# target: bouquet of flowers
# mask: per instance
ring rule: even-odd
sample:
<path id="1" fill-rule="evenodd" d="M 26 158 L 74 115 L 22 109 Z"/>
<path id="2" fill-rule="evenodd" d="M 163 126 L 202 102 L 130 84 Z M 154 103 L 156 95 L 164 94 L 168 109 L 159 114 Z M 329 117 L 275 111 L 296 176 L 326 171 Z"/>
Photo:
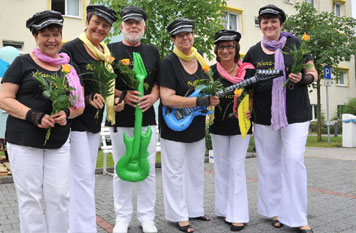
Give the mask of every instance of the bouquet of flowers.
<path id="1" fill-rule="evenodd" d="M 233 112 L 231 113 L 230 113 L 229 117 L 231 117 L 236 116 L 234 117 L 238 118 L 238 108 L 240 104 L 247 94 L 247 91 L 243 88 L 239 89 L 235 89 L 234 94 L 233 108 Z"/>
<path id="2" fill-rule="evenodd" d="M 64 77 L 59 77 L 56 75 L 46 76 L 38 71 L 33 73 L 33 77 L 35 77 L 41 84 L 43 91 L 42 95 L 52 101 L 52 110 L 51 115 L 67 108 L 73 105 L 73 101 L 77 98 L 73 95 L 71 100 L 69 95 L 68 95 L 70 91 L 74 90 L 74 88 L 68 85 L 68 80 Z M 64 76 L 70 72 L 71 66 L 69 65 L 62 65 L 62 72 Z M 47 129 L 44 145 L 46 144 L 50 137 L 51 131 L 51 127 Z"/>
<path id="3" fill-rule="evenodd" d="M 246 113 L 249 109 L 249 96 L 247 92 L 244 88 L 240 88 L 242 89 L 236 89 L 234 93 L 235 94 L 234 98 L 233 113 L 230 114 L 230 116 L 235 116 L 238 120 L 240 130 L 242 138 L 244 139 L 248 132 L 251 126 L 251 120 L 246 117 Z"/>
<path id="4" fill-rule="evenodd" d="M 299 48 L 297 48 L 296 44 L 293 44 L 293 49 L 291 49 L 289 53 L 285 54 L 290 54 L 293 58 L 293 62 L 291 70 L 291 73 L 296 74 L 297 74 L 305 67 L 308 69 L 310 69 L 312 65 L 310 64 L 305 64 L 306 56 L 310 51 L 309 45 L 308 43 L 310 39 L 310 36 L 305 33 L 303 34 L 301 44 Z M 283 85 L 283 89 L 289 82 L 289 78 L 288 77 L 286 81 Z"/>
<path id="5" fill-rule="evenodd" d="M 131 63 L 130 59 L 122 59 L 117 63 L 116 67 L 120 72 L 121 75 L 120 78 L 129 90 L 137 90 L 139 83 L 138 79 L 137 81 L 135 74 L 136 75 L 132 68 L 130 67 L 130 63 Z M 144 83 L 144 88 L 146 89 L 148 88 L 148 84 L 146 83 Z"/>
<path id="6" fill-rule="evenodd" d="M 91 72 L 95 78 L 91 79 L 92 83 L 93 81 L 94 92 L 99 94 L 105 99 L 110 96 L 114 94 L 115 86 L 115 80 L 117 76 L 114 72 L 108 70 L 107 66 L 105 62 L 93 60 L 91 64 L 93 71 Z M 114 60 L 114 58 L 110 56 L 107 62 L 111 64 Z M 95 117 L 98 118 L 100 110 L 101 109 L 98 109 Z"/>

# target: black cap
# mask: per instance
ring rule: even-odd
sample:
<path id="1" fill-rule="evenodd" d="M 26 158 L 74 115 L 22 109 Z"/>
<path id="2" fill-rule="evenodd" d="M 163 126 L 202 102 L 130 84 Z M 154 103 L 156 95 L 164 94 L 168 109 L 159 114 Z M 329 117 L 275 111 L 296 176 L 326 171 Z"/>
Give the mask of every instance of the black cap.
<path id="1" fill-rule="evenodd" d="M 92 12 L 93 14 L 103 18 L 111 25 L 118 19 L 116 12 L 110 8 L 103 5 L 88 5 L 86 9 L 87 11 L 87 13 Z"/>
<path id="2" fill-rule="evenodd" d="M 239 32 L 232 30 L 227 30 L 223 29 L 225 30 L 221 30 L 215 33 L 214 38 L 214 44 L 217 44 L 218 42 L 225 41 L 234 41 L 239 42 L 241 37 L 241 34 Z"/>
<path id="3" fill-rule="evenodd" d="M 137 7 L 133 6 L 128 6 L 124 8 L 123 9 L 121 12 L 121 17 L 123 22 L 124 22 L 130 19 L 133 19 L 139 22 L 143 19 L 146 21 L 147 20 L 147 16 L 145 12 L 141 9 Z"/>
<path id="4" fill-rule="evenodd" d="M 286 16 L 284 11 L 276 6 L 272 4 L 269 4 L 259 9 L 259 13 L 258 11 L 259 16 L 264 14 L 268 14 L 279 15 L 281 16 L 281 23 L 284 23 L 286 19 Z"/>
<path id="5" fill-rule="evenodd" d="M 171 36 L 175 36 L 177 34 L 181 32 L 193 32 L 194 26 L 195 26 L 195 22 L 192 20 L 185 18 L 176 18 L 178 19 L 174 19 L 166 28 L 168 32 L 169 32 Z"/>
<path id="6" fill-rule="evenodd" d="M 50 10 L 46 10 L 46 11 L 39 12 L 35 14 L 29 19 L 26 22 L 26 27 L 30 29 L 31 32 L 34 32 L 36 30 L 40 30 L 48 26 L 53 24 L 61 26 L 63 26 L 63 18 L 60 12 Z"/>

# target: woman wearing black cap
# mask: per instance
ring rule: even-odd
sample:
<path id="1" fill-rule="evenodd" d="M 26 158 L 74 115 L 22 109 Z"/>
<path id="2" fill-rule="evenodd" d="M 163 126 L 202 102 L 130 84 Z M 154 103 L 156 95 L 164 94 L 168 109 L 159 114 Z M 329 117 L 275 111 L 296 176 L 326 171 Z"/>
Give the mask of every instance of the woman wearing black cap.
<path id="1" fill-rule="evenodd" d="M 304 68 L 297 74 L 290 73 L 293 61 L 292 56 L 284 53 L 289 52 L 293 44 L 300 45 L 300 40 L 288 32 L 282 32 L 283 24 L 286 19 L 284 11 L 273 5 L 268 5 L 259 9 L 259 23 L 263 36 L 262 41 L 251 47 L 243 60 L 252 63 L 256 69 L 280 69 L 284 70 L 284 75 L 271 81 L 257 83 L 252 89 L 254 102 L 253 106 L 254 112 L 255 141 L 258 158 L 258 177 L 259 183 L 258 200 L 258 213 L 268 217 L 273 217 L 272 225 L 280 228 L 283 224 L 293 227 L 298 227 L 298 232 L 312 232 L 307 222 L 307 177 L 304 162 L 304 154 L 309 124 L 311 117 L 311 108 L 308 93 L 308 85 L 317 80 L 318 76 L 310 54 L 306 56 L 306 63 L 311 65 L 311 69 Z M 282 88 L 287 76 L 292 84 Z"/>
<path id="2" fill-rule="evenodd" d="M 201 220 L 210 221 L 209 217 L 204 215 L 203 197 L 204 185 L 205 123 L 205 117 L 201 116 L 196 117 L 187 129 L 178 132 L 170 129 L 164 121 L 160 112 L 160 122 L 162 165 L 162 173 L 165 209 L 165 216 L 168 221 L 174 222 L 178 222 L 178 227 L 181 231 L 188 232 L 193 232 L 193 228 L 189 224 L 189 218 L 196 218 Z M 171 36 L 174 46 L 173 52 L 162 62 L 159 81 L 161 101 L 163 105 L 176 108 L 200 106 L 214 106 L 218 104 L 219 100 L 217 96 L 191 97 L 184 97 L 187 91 L 194 86 L 195 81 L 199 78 L 204 78 L 202 68 L 206 63 L 202 57 L 193 46 L 194 38 L 193 33 L 194 21 L 183 18 L 179 18 L 174 20 L 168 25 L 167 29 Z M 159 110 L 162 111 L 162 105 Z"/>
<path id="3" fill-rule="evenodd" d="M 67 123 L 68 119 L 74 118 L 83 112 L 84 106 L 83 91 L 78 77 L 73 66 L 65 77 L 61 70 L 61 66 L 69 63 L 69 56 L 63 53 L 58 54 L 61 47 L 63 18 L 59 12 L 53 11 L 44 11 L 35 14 L 27 21 L 26 26 L 32 32 L 38 48 L 34 49 L 32 53 L 17 57 L 5 73 L 0 98 L 0 107 L 9 113 L 6 132 L 7 147 L 18 197 L 20 226 L 21 232 L 68 232 L 68 207 L 69 201 L 68 188 L 70 151 L 69 138 L 70 127 Z M 73 106 L 52 115 L 52 102 L 43 96 L 40 82 L 34 76 L 34 72 L 41 72 L 44 77 L 56 75 L 67 79 L 69 85 L 76 89 L 70 93 L 76 96 Z M 50 139 L 45 144 L 46 130 L 51 127 Z M 42 209 L 41 204 L 42 196 L 45 200 L 46 214 Z"/>
<path id="4" fill-rule="evenodd" d="M 84 113 L 72 123 L 70 139 L 71 139 L 70 203 L 69 212 L 69 219 L 70 232 L 97 232 L 96 223 L 95 195 L 95 173 L 97 154 L 100 141 L 100 134 L 104 105 L 106 102 L 107 116 L 112 124 L 115 118 L 113 96 L 108 97 L 105 102 L 103 97 L 98 93 L 94 92 L 93 80 L 91 63 L 94 61 L 100 61 L 105 62 L 108 70 L 113 71 L 110 62 L 111 54 L 106 45 L 102 42 L 108 34 L 112 25 L 117 19 L 116 12 L 106 6 L 98 5 L 88 5 L 87 10 L 86 27 L 85 32 L 75 39 L 63 45 L 63 51 L 69 54 L 73 63 L 79 67 L 80 73 L 84 73 L 81 77 L 84 85 L 86 105 Z M 101 109 L 98 119 L 95 117 L 97 109 Z M 120 108 L 115 110 L 122 110 L 123 102 Z"/>
<path id="5" fill-rule="evenodd" d="M 229 117 L 230 114 L 234 112 L 233 107 L 234 95 L 229 95 L 221 98 L 220 103 L 221 108 L 216 108 L 214 112 L 214 122 L 209 128 L 211 135 L 213 145 L 215 180 L 215 192 L 216 198 L 215 207 L 216 215 L 224 217 L 226 222 L 231 223 L 231 231 L 238 231 L 242 230 L 247 222 L 249 222 L 248 203 L 245 169 L 245 159 L 250 138 L 251 128 L 245 138 L 242 138 L 237 117 Z M 230 86 L 243 80 L 247 69 L 254 69 L 253 65 L 249 63 L 242 63 L 240 59 L 240 46 L 239 42 L 242 35 L 239 32 L 231 30 L 221 30 L 215 33 L 214 38 L 215 47 L 214 50 L 217 62 L 212 68 L 214 75 L 214 80 L 219 80 L 226 87 Z M 250 118 L 249 110 L 245 115 Z"/>

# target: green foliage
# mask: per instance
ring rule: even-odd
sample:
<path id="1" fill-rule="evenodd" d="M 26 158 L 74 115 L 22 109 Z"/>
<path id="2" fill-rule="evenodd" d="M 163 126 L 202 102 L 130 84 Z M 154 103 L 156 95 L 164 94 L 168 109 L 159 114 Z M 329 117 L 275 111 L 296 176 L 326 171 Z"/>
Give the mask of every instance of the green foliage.
<path id="1" fill-rule="evenodd" d="M 92 74 L 95 77 L 89 80 L 93 83 L 94 91 L 95 93 L 99 93 L 104 99 L 109 96 L 113 94 L 114 94 L 113 91 L 115 87 L 115 80 L 117 75 L 107 69 L 105 63 L 101 61 L 99 61 L 93 60 L 91 64 L 91 65 L 93 69 Z"/>
<path id="2" fill-rule="evenodd" d="M 118 35 L 121 31 L 120 26 L 121 21 L 120 17 L 120 13 L 123 8 L 128 5 L 134 5 L 141 8 L 147 13 L 148 17 L 146 24 L 147 29 L 146 30 L 143 42 L 156 46 L 159 49 L 162 60 L 173 49 L 171 39 L 166 29 L 167 25 L 174 19 L 178 17 L 183 17 L 191 19 L 195 21 L 195 28 L 194 32 L 195 36 L 194 46 L 203 53 L 204 53 L 210 61 L 215 56 L 212 52 L 213 40 L 213 36 L 215 32 L 223 28 L 222 23 L 223 11 L 226 6 L 226 0 L 182 0 L 178 1 L 174 0 L 91 0 L 91 3 L 105 4 L 113 9 L 118 13 L 119 19 L 113 26 L 113 33 L 108 36 Z"/>
<path id="3" fill-rule="evenodd" d="M 343 113 L 347 114 L 351 114 L 356 115 L 356 98 L 352 98 L 351 100 L 350 98 L 347 104 L 343 109 Z"/>

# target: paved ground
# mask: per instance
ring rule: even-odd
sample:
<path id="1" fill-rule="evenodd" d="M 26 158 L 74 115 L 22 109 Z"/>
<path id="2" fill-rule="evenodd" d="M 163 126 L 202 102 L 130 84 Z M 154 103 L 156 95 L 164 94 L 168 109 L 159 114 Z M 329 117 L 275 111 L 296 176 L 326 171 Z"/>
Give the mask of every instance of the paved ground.
<path id="1" fill-rule="evenodd" d="M 309 198 L 308 215 L 309 222 L 313 228 L 315 233 L 352 233 L 356 232 L 356 159 L 356 148 L 308 148 L 306 154 L 305 162 L 308 170 L 308 194 Z M 270 220 L 260 216 L 256 213 L 257 205 L 257 159 L 254 157 L 246 159 L 247 182 L 249 197 L 250 223 L 242 232 L 256 233 L 263 232 L 269 233 L 276 232 L 296 232 L 294 228 L 284 227 L 280 229 L 275 229 L 270 225 Z M 102 233 L 111 232 L 114 224 L 114 220 L 112 190 L 112 177 L 108 175 L 97 175 L 96 180 L 96 195 L 98 232 Z M 229 226 L 225 224 L 221 218 L 217 218 L 214 214 L 214 176 L 213 165 L 207 163 L 205 167 L 205 206 L 206 214 L 210 215 L 212 219 L 210 222 L 191 221 L 191 223 L 197 233 L 221 233 L 230 232 Z M 16 196 L 14 184 L 0 184 L 0 232 L 19 232 L 19 225 Z M 160 233 L 172 233 L 179 232 L 172 223 L 167 223 L 164 218 L 164 211 L 161 178 L 161 169 L 157 167 L 157 184 L 156 223 Z M 131 226 L 128 233 L 142 233 L 135 215 L 132 218 Z"/>

